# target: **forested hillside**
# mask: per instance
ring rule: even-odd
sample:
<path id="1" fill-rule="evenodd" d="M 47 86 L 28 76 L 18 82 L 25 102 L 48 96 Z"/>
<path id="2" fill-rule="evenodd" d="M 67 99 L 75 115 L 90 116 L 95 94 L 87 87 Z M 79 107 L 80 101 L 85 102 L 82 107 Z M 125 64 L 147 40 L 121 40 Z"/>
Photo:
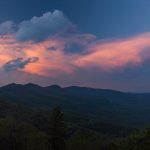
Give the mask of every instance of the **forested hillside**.
<path id="1" fill-rule="evenodd" d="M 50 110 L 48 109 L 38 108 L 26 106 L 20 103 L 15 102 L 11 102 L 7 99 L 1 98 L 0 101 L 0 149 L 3 150 L 65 150 L 97 150 L 101 149 L 110 150 L 118 150 L 149 150 L 150 146 L 149 141 L 150 136 L 149 127 L 144 131 L 134 128 L 130 128 L 116 124 L 114 124 L 92 120 L 82 116 L 73 114 L 65 113 L 61 111 L 60 107 L 56 107 Z"/>
<path id="2" fill-rule="evenodd" d="M 127 93 L 118 91 L 103 89 L 95 89 L 83 87 L 79 87 L 71 86 L 73 87 L 62 88 L 56 85 L 46 87 L 42 87 L 31 83 L 25 85 L 15 84 L 11 84 L 0 88 L 0 97 L 3 97 L 7 99 L 11 102 L 21 103 L 25 106 L 31 106 L 36 108 L 51 109 L 59 105 L 65 113 L 93 120 L 101 121 L 114 124 L 119 124 L 125 126 L 136 128 L 144 128 L 149 123 L 150 117 L 150 93 Z"/>
<path id="3" fill-rule="evenodd" d="M 150 131 L 147 127 L 150 122 L 149 107 L 149 100 L 150 94 L 147 93 L 143 94 L 125 93 L 117 91 L 79 87 L 72 87 L 62 88 L 58 86 L 41 87 L 33 84 L 22 85 L 12 84 L 0 88 L 0 150 L 101 150 L 149 150 L 150 146 L 149 142 L 150 136 Z"/>

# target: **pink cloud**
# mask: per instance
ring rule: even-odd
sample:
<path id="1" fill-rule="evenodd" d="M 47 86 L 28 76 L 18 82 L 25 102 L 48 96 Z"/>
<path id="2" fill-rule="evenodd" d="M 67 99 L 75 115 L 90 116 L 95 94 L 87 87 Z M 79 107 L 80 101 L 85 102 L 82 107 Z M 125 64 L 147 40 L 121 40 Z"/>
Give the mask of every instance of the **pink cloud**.
<path id="1" fill-rule="evenodd" d="M 28 73 L 35 74 L 43 76 L 55 76 L 62 73 L 69 74 L 73 72 L 74 68 L 74 60 L 78 59 L 78 55 L 67 55 L 65 52 L 65 46 L 70 43 L 73 42 L 77 42 L 84 45 L 88 42 L 90 38 L 93 38 L 93 36 L 89 37 L 91 36 L 87 34 L 83 35 L 78 35 L 70 37 L 63 38 L 57 37 L 52 37 L 44 41 L 38 43 L 30 42 L 32 41 L 24 42 L 18 42 L 15 37 L 15 35 L 9 35 L 1 36 L 0 39 L 0 53 L 2 57 L 0 59 L 0 68 L 2 69 L 3 66 L 8 62 L 12 60 L 16 60 L 18 58 L 23 58 L 24 60 L 35 57 L 39 58 L 38 62 L 30 64 L 27 65 L 22 68 L 17 68 L 17 70 L 22 71 Z M 53 49 L 55 50 L 51 50 L 51 47 L 55 48 Z M 79 39 L 82 38 L 82 40 Z"/>
<path id="2" fill-rule="evenodd" d="M 0 69 L 9 61 L 13 60 L 17 58 L 21 58 L 26 59 L 34 57 L 38 57 L 39 61 L 27 65 L 23 68 L 18 68 L 19 71 L 32 74 L 36 74 L 42 76 L 56 76 L 62 74 L 72 74 L 76 69 L 81 68 L 79 69 L 85 68 L 83 69 L 95 67 L 108 71 L 119 69 L 129 66 L 136 67 L 142 65 L 146 60 L 150 58 L 150 33 L 145 33 L 140 35 L 133 37 L 120 40 L 102 41 L 93 41 L 95 36 L 88 34 L 77 34 L 74 36 L 63 38 L 57 37 L 52 37 L 44 41 L 37 43 L 31 42 L 19 42 L 15 39 L 15 35 L 10 35 L 0 36 Z M 65 48 L 68 43 L 72 43 L 75 42 L 85 46 L 85 51 L 88 52 L 84 54 L 79 53 L 65 54 Z"/>
<path id="3" fill-rule="evenodd" d="M 136 66 L 141 65 L 146 59 L 150 58 L 150 33 L 145 33 L 134 37 L 120 40 L 115 40 L 103 42 L 99 41 L 93 43 L 89 45 L 88 44 L 87 50 L 89 53 L 90 54 L 81 57 L 77 60 L 76 61 L 77 66 L 82 67 L 90 67 L 95 66 L 93 67 L 98 67 L 105 70 L 109 70 L 122 68 L 128 65 L 133 66 L 133 67 Z"/>

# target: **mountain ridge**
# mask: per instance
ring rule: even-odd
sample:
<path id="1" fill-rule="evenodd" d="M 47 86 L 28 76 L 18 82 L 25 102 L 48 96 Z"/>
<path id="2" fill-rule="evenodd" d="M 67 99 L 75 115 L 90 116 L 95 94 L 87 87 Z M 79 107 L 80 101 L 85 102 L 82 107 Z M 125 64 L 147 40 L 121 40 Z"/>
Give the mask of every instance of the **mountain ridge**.
<path id="1" fill-rule="evenodd" d="M 0 87 L 0 96 L 7 99 L 12 102 L 22 103 L 22 104 L 34 107 L 46 108 L 50 109 L 56 106 L 60 106 L 65 112 L 79 113 L 79 114 L 88 116 L 89 118 L 102 120 L 110 122 L 117 122 L 128 125 L 128 126 L 132 126 L 136 125 L 142 127 L 150 122 L 150 93 L 128 93 L 114 90 L 106 89 L 97 89 L 85 87 L 72 86 L 68 87 L 61 87 L 57 85 L 52 85 L 44 87 L 32 83 L 24 84 L 25 85 L 12 83 L 2 87 Z"/>
<path id="2" fill-rule="evenodd" d="M 97 88 L 82 86 L 67 86 L 63 87 L 59 85 L 55 84 L 44 86 L 43 86 L 29 82 L 29 83 L 24 84 L 12 83 L 1 86 L 0 87 L 1 88 L 6 87 L 10 87 L 15 86 L 13 87 L 18 86 L 31 86 L 45 88 L 49 88 L 47 87 L 51 88 L 49 87 L 56 88 L 66 89 L 73 88 L 81 88 L 95 90 L 101 90 L 114 91 L 124 93 L 137 93 L 135 92 L 124 92 L 120 90 L 106 89 L 101 88 Z"/>
<path id="3" fill-rule="evenodd" d="M 18 86 L 24 86 L 28 87 L 29 86 L 33 87 L 34 85 L 34 87 L 49 88 L 57 88 L 62 89 L 77 88 L 87 89 L 94 90 L 99 90 L 103 91 L 118 92 L 123 93 L 127 94 L 125 93 L 132 94 L 150 94 L 150 92 L 135 92 L 125 91 L 113 89 L 105 88 L 97 88 L 85 86 L 73 86 L 75 85 L 69 86 L 65 86 L 63 87 L 57 84 L 48 85 L 46 86 L 42 86 L 38 84 L 35 84 L 31 82 L 29 82 L 25 84 L 12 83 L 1 86 L 0 87 L 1 88 L 5 87 Z"/>

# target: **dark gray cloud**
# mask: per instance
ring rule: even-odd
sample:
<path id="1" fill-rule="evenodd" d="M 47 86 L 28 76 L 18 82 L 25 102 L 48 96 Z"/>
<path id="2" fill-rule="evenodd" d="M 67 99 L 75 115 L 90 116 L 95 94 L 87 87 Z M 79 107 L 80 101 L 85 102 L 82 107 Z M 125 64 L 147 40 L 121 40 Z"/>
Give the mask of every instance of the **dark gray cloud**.
<path id="1" fill-rule="evenodd" d="M 52 36 L 57 35 L 61 35 L 65 36 L 69 34 L 69 35 L 73 32 L 75 32 L 75 25 L 73 25 L 69 19 L 60 11 L 59 10 L 55 10 L 52 12 L 48 12 L 39 17 L 34 16 L 31 20 L 26 20 L 21 22 L 17 24 L 12 21 L 7 21 L 0 24 L 0 35 L 12 34 L 13 32 L 16 36 L 16 39 L 19 41 L 30 41 L 39 42 L 44 40 Z"/>
<path id="2" fill-rule="evenodd" d="M 22 58 L 18 58 L 7 62 L 3 67 L 5 71 L 9 72 L 10 71 L 14 71 L 18 69 L 22 69 L 27 65 L 30 63 L 33 63 L 38 61 L 40 59 L 37 57 L 32 57 L 30 58 L 29 58 L 25 60 Z"/>
<path id="3" fill-rule="evenodd" d="M 85 51 L 85 46 L 80 44 L 81 43 L 72 43 L 68 45 L 67 45 L 65 49 L 65 52 L 68 53 L 84 53 Z"/>
<path id="4" fill-rule="evenodd" d="M 44 14 L 40 17 L 34 17 L 30 20 L 26 21 L 22 21 L 24 22 L 20 23 L 19 28 L 16 34 L 16 36 L 17 40 L 22 41 L 26 41 L 31 40 L 35 42 L 39 42 L 46 39 L 51 36 L 55 35 L 56 34 L 61 34 L 65 32 L 69 31 L 69 28 L 72 28 L 73 25 L 72 24 L 67 17 L 65 17 L 63 13 L 60 11 L 56 10 L 53 12 L 48 12 Z"/>
<path id="5" fill-rule="evenodd" d="M 52 51 L 58 50 L 56 49 L 58 48 L 53 46 L 48 48 L 47 49 L 47 50 Z"/>

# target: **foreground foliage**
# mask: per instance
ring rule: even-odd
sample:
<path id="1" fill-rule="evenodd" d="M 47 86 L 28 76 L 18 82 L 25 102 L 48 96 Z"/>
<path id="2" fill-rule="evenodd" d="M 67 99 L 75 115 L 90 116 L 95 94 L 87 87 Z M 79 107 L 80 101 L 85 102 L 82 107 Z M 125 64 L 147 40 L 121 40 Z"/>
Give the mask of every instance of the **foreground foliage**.
<path id="1" fill-rule="evenodd" d="M 29 108 L 18 104 L 12 103 L 5 101 L 0 101 L 0 150 L 150 150 L 150 128 L 148 128 L 143 131 L 137 131 L 137 130 L 102 122 L 98 122 L 84 118 L 78 115 L 71 115 L 66 117 L 59 107 L 57 107 L 50 111 L 45 109 L 38 108 L 38 109 L 33 108 Z"/>

